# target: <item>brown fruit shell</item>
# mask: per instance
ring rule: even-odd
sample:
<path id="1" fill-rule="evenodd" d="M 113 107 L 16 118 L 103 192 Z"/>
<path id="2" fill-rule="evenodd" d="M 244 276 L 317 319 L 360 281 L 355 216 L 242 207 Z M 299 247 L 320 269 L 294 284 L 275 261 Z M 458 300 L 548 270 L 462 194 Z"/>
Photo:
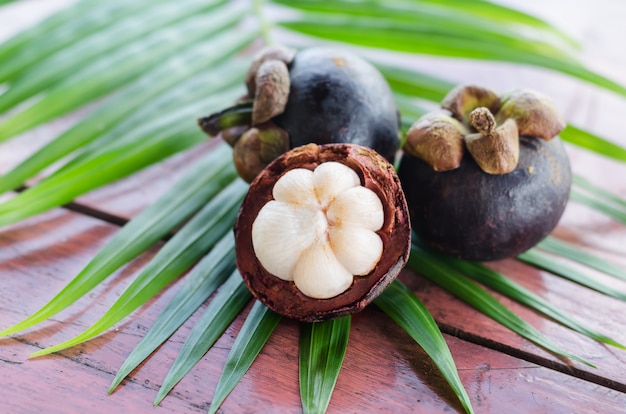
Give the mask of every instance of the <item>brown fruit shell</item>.
<path id="1" fill-rule="evenodd" d="M 282 155 L 266 167 L 251 184 L 250 189 L 244 200 L 234 227 L 236 243 L 236 263 L 244 281 L 254 296 L 272 310 L 284 316 L 306 322 L 322 321 L 358 312 L 374 300 L 396 277 L 408 259 L 410 247 L 410 221 L 405 197 L 399 180 L 392 165 L 376 152 L 368 148 L 351 144 L 331 144 L 323 145 L 309 144 L 292 150 Z M 292 281 L 285 281 L 267 272 L 256 258 L 252 243 L 252 225 L 261 208 L 272 199 L 272 190 L 277 180 L 288 171 L 295 168 L 306 168 L 312 170 L 322 163 L 330 161 L 340 162 L 352 168 L 359 176 L 363 185 L 376 193 L 383 203 L 385 217 L 383 227 L 377 233 L 382 239 L 384 248 L 381 258 L 372 272 L 365 276 L 355 276 L 353 283 L 344 293 L 329 299 L 314 299 L 302 294 Z"/>

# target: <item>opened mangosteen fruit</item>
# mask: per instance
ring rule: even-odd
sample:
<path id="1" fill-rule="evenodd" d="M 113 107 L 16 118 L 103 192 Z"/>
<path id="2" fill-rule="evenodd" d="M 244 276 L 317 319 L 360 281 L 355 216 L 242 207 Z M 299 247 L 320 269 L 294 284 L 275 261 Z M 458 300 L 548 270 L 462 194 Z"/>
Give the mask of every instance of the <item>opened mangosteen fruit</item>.
<path id="1" fill-rule="evenodd" d="M 288 149 L 308 144 L 351 143 L 372 148 L 392 163 L 400 143 L 399 126 L 399 117 L 390 88 L 378 70 L 362 59 L 350 53 L 336 49 L 319 47 L 296 51 L 280 46 L 269 46 L 258 53 L 252 61 L 246 78 L 247 94 L 234 106 L 199 120 L 200 127 L 208 134 L 214 136 L 221 132 L 227 142 L 233 146 L 237 169 L 242 177 L 249 182 L 272 160 Z"/>
<path id="2" fill-rule="evenodd" d="M 571 170 L 565 149 L 557 135 L 565 126 L 565 121 L 548 98 L 531 90 L 516 90 L 499 96 L 491 90 L 473 85 L 462 85 L 452 90 L 443 101 L 443 110 L 423 116 L 408 131 L 403 154 L 398 172 L 408 201 L 413 228 L 419 240 L 428 247 L 445 254 L 467 260 L 486 261 L 515 256 L 534 246 L 555 228 L 566 206 L 571 186 Z"/>
<path id="3" fill-rule="evenodd" d="M 394 280 L 408 259 L 410 244 L 409 214 L 405 198 L 393 166 L 372 149 L 353 144 L 311 144 L 290 150 L 272 162 L 254 179 L 243 202 L 235 224 L 236 254 L 237 267 L 252 294 L 269 308 L 282 315 L 308 322 L 321 321 L 360 311 L 376 297 Z"/>

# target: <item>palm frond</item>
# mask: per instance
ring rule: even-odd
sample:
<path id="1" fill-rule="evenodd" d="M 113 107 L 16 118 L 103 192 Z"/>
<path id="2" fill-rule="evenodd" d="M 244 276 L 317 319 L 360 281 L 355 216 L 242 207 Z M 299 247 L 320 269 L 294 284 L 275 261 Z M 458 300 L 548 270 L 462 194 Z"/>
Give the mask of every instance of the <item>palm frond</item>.
<path id="1" fill-rule="evenodd" d="M 238 90 L 229 90 L 178 110 L 162 118 L 158 122 L 148 125 L 147 131 L 139 130 L 132 131 L 126 139 L 120 139 L 112 145 L 72 166 L 50 177 L 37 185 L 26 190 L 15 197 L 0 205 L 0 225 L 10 224 L 54 207 L 60 206 L 93 189 L 117 180 L 181 151 L 196 145 L 205 140 L 205 136 L 199 132 L 195 123 L 188 121 L 195 118 L 206 108 L 217 108 L 224 99 L 232 99 L 238 95 Z"/>
<path id="2" fill-rule="evenodd" d="M 247 189 L 247 185 L 241 180 L 237 180 L 228 186 L 199 212 L 167 243 L 163 247 L 154 258 L 133 281 L 105 314 L 95 323 L 82 333 L 71 339 L 59 344 L 34 353 L 33 357 L 40 356 L 59 351 L 83 342 L 103 332 L 108 329 L 145 303 L 168 284 L 202 257 L 221 239 L 224 234 L 232 228 L 239 205 Z"/>
<path id="3" fill-rule="evenodd" d="M 567 327 L 599 342 L 602 342 L 622 349 L 626 349 L 626 347 L 615 340 L 594 330 L 578 322 L 536 294 L 520 285 L 503 275 L 481 264 L 469 262 L 451 258 L 446 258 L 446 261 L 453 267 L 459 271 L 480 283 L 489 287 L 500 293 L 525 305 L 536 311 L 541 313 Z"/>
<path id="4" fill-rule="evenodd" d="M 345 316 L 337 319 L 318 323 L 302 323 L 300 329 L 300 338 L 299 371 L 301 399 L 304 413 L 317 413 L 326 412 L 329 403 L 340 371 L 347 348 L 351 321 L 351 316 Z"/>
<path id="5" fill-rule="evenodd" d="M 466 412 L 473 413 L 470 399 L 461 382 L 454 361 L 447 345 L 433 317 L 418 297 L 399 281 L 394 281 L 374 302 L 380 308 L 401 327 L 422 347 L 435 363 L 454 391 Z"/>
<path id="6" fill-rule="evenodd" d="M 445 260 L 424 250 L 413 244 L 408 266 L 470 305 L 495 321 L 505 326 L 519 335 L 557 355 L 578 361 L 589 366 L 594 366 L 582 358 L 555 345 L 544 335 L 503 305 L 494 297 L 454 268 Z"/>
<path id="7" fill-rule="evenodd" d="M 626 161 L 626 149 L 623 147 L 600 137 L 587 131 L 585 131 L 570 124 L 560 133 L 561 137 L 568 142 L 589 150 L 606 157 L 615 159 L 622 162 Z"/>
<path id="8" fill-rule="evenodd" d="M 173 54 L 193 44 L 232 27 L 241 22 L 245 13 L 236 7 L 220 8 L 218 12 L 194 15 L 172 25 L 153 32 L 147 36 L 124 45 L 100 59 L 88 63 L 68 76 L 56 81 L 48 89 L 39 85 L 29 87 L 35 80 L 29 76 L 25 81 L 28 87 L 10 87 L 0 98 L 0 108 L 4 107 L 3 101 L 12 106 L 28 98 L 38 91 L 44 91 L 44 96 L 23 110 L 5 120 L 0 125 L 0 141 L 7 139 L 49 120 L 64 114 L 103 96 L 118 88 L 127 84 L 155 65 Z"/>
<path id="9" fill-rule="evenodd" d="M 219 292 L 210 303 L 190 334 L 172 365 L 156 397 L 154 405 L 158 405 L 169 392 L 193 367 L 212 346 L 243 308 L 252 296 L 244 284 L 240 274 L 236 270 L 222 286 Z"/>
<path id="10" fill-rule="evenodd" d="M 90 34 L 106 28 L 113 24 L 116 20 L 140 10 L 151 2 L 147 0 L 141 0 L 130 2 L 119 0 L 106 1 L 100 0 L 83 0 L 58 11 L 37 25 L 16 34 L 0 46 L 0 83 L 11 79 L 22 70 L 71 44 L 76 42 Z"/>
<path id="11" fill-rule="evenodd" d="M 517 24 L 520 32 L 507 34 L 507 24 L 500 25 L 486 19 L 468 19 L 456 10 L 453 4 L 440 4 L 441 9 L 439 13 L 429 14 L 420 1 L 414 2 L 420 5 L 410 17 L 415 21 L 407 21 L 407 17 L 402 14 L 379 17 L 361 16 L 345 12 L 323 13 L 323 8 L 311 6 L 323 2 L 302 0 L 288 3 L 290 7 L 297 8 L 305 12 L 278 21 L 279 25 L 296 32 L 317 38 L 348 43 L 360 46 L 416 54 L 510 62 L 537 66 L 558 71 L 626 96 L 626 87 L 594 72 L 581 64 L 573 53 L 568 53 L 561 45 L 547 43 L 545 38 L 525 38 L 523 25 Z M 381 3 L 366 3 L 374 4 L 373 8 L 391 8 Z M 350 4 L 342 1 L 333 3 Z M 315 8 L 315 12 L 307 11 Z"/>
<path id="12" fill-rule="evenodd" d="M 0 181 L 0 192 L 11 190 L 23 184 L 40 171 L 74 151 L 80 150 L 81 158 L 85 158 L 85 152 L 92 153 L 107 147 L 113 142 L 143 129 L 144 134 L 153 132 L 154 126 L 160 124 L 155 118 L 162 118 L 182 107 L 188 106 L 238 83 L 243 73 L 243 65 L 239 62 L 217 66 L 218 62 L 225 59 L 249 43 L 252 33 L 245 31 L 236 36 L 229 36 L 227 40 L 219 36 L 213 41 L 203 42 L 181 55 L 178 55 L 158 66 L 141 77 L 67 131 L 44 146 L 12 170 L 5 174 Z M 202 85 L 192 75 L 199 71 L 205 70 L 212 65 L 216 65 L 211 76 L 202 75 Z M 191 77 L 192 82 L 182 82 Z M 173 89 L 180 82 L 184 83 Z"/>
<path id="13" fill-rule="evenodd" d="M 570 196 L 571 200 L 585 205 L 605 214 L 606 215 L 623 224 L 626 224 L 626 208 L 620 203 L 615 203 L 614 200 L 604 200 L 597 195 L 601 193 L 601 190 L 597 189 L 590 190 L 593 186 L 587 186 L 583 190 L 577 185 L 573 187 Z"/>
<path id="14" fill-rule="evenodd" d="M 181 8 L 169 3 L 148 3 L 135 14 L 126 14 L 124 18 L 112 22 L 101 30 L 61 50 L 44 60 L 33 62 L 28 66 L 18 59 L 12 58 L 6 70 L 5 79 L 16 72 L 15 65 L 19 74 L 11 80 L 9 90 L 0 97 L 0 111 L 1 113 L 32 96 L 38 91 L 47 89 L 74 72 L 77 67 L 87 66 L 92 62 L 101 60 L 109 54 L 119 48 L 142 38 L 158 29 L 163 29 L 208 7 L 195 0 L 184 0 Z"/>
<path id="15" fill-rule="evenodd" d="M 156 202 L 127 224 L 90 262 L 66 287 L 42 308 L 23 321 L 0 332 L 0 336 L 9 335 L 28 328 L 53 316 L 75 302 L 123 265 L 133 259 L 163 238 L 191 215 L 196 212 L 236 177 L 236 173 L 227 156 L 231 151 L 224 144 L 202 159 L 177 183 Z"/>
<path id="16" fill-rule="evenodd" d="M 543 269 L 563 277 L 576 283 L 620 300 L 626 301 L 626 292 L 622 291 L 602 282 L 580 270 L 574 268 L 562 262 L 555 261 L 553 257 L 544 253 L 537 249 L 531 249 L 518 256 L 518 259 L 532 265 L 537 268 Z"/>
<path id="17" fill-rule="evenodd" d="M 219 408 L 226 398 L 250 367 L 280 321 L 281 317 L 264 306 L 261 302 L 256 301 L 250 312 L 247 316 L 244 324 L 239 332 L 228 356 L 221 376 L 217 385 L 209 411 L 209 414 L 213 414 L 217 412 Z"/>
<path id="18" fill-rule="evenodd" d="M 222 285 L 221 292 L 232 292 L 228 287 L 234 282 L 225 282 L 227 278 L 234 270 L 234 238 L 230 235 L 226 235 L 193 269 L 187 277 L 184 285 L 171 300 L 139 344 L 133 350 L 119 369 L 109 389 L 109 393 L 113 392 L 123 379 L 172 335 L 213 293 L 217 289 Z M 213 303 L 222 303 L 216 299 L 211 302 L 211 307 L 215 317 L 220 316 L 217 311 L 221 307 L 215 308 Z M 203 326 L 199 321 L 197 326 Z"/>
<path id="19" fill-rule="evenodd" d="M 597 270 L 603 273 L 622 280 L 626 280 L 626 270 L 610 262 L 600 258 L 570 244 L 549 235 L 535 247 L 558 256 Z"/>

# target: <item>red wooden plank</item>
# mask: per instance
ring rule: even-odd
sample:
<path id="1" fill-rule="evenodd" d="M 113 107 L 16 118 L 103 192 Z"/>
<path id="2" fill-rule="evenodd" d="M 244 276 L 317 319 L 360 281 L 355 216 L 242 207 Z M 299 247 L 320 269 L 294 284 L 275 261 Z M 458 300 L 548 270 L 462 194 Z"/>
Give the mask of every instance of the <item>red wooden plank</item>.
<path id="1" fill-rule="evenodd" d="M 151 403 L 169 367 L 198 316 L 194 317 L 129 378 L 112 396 L 106 396 L 106 390 L 117 369 L 177 289 L 177 284 L 113 330 L 87 343 L 48 357 L 26 360 L 28 354 L 78 333 L 99 316 L 129 281 L 133 270 L 150 258 L 149 254 L 109 282 L 103 284 L 80 303 L 41 328 L 16 337 L 0 340 L 0 409 L 9 412 L 110 412 L 114 409 L 140 413 L 152 411 Z M 437 413 L 460 409 L 450 389 L 422 350 L 380 311 L 372 307 L 354 317 L 348 353 L 328 412 L 415 412 Z M 34 311 L 67 282 L 111 235 L 114 227 L 100 221 L 61 210 L 56 211 L 11 227 L 0 234 L 0 273 L 2 280 L 0 321 L 3 326 L 17 321 Z M 617 412 L 626 402 L 626 395 L 450 336 L 445 336 L 477 412 L 500 413 L 514 405 L 520 412 Z M 290 412 L 299 411 L 299 394 L 297 382 L 298 324 L 284 319 L 249 372 L 224 404 L 223 412 L 255 412 L 266 410 Z M 162 412 L 206 412 L 224 360 L 245 317 L 241 314 L 216 345 L 162 403 Z M 459 307 L 452 298 L 448 305 L 453 311 Z M 482 328 L 490 330 L 493 324 L 486 320 Z"/>
<path id="2" fill-rule="evenodd" d="M 438 322 L 444 325 L 446 331 L 478 343 L 487 344 L 492 347 L 514 353 L 519 356 L 599 383 L 626 392 L 626 353 L 610 346 L 602 345 L 586 337 L 576 333 L 500 295 L 495 294 L 506 306 L 547 336 L 553 343 L 585 359 L 598 368 L 592 368 L 575 361 L 564 361 L 509 331 L 465 304 L 457 300 L 437 286 L 418 277 L 406 277 L 407 283 L 417 292 Z M 626 336 L 623 329 L 623 316 L 626 312 L 626 303 L 610 298 L 557 277 L 511 260 L 492 265 L 512 279 L 544 297 L 552 304 L 564 311 L 577 320 L 625 344 Z"/>

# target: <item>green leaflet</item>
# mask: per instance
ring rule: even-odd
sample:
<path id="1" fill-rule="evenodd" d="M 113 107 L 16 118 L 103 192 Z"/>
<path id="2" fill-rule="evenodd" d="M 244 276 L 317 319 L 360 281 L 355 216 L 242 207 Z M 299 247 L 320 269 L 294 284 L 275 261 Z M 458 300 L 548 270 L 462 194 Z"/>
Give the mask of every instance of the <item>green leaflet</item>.
<path id="1" fill-rule="evenodd" d="M 25 218 L 64 204 L 93 189 L 126 176 L 173 154 L 186 149 L 203 141 L 206 137 L 192 120 L 196 119 L 204 109 L 218 108 L 225 102 L 230 102 L 238 93 L 234 91 L 227 91 L 191 105 L 160 119 L 145 130 L 132 131 L 128 136 L 121 138 L 110 147 L 83 160 L 79 163 L 52 176 L 21 193 L 17 196 L 0 205 L 0 226 L 19 221 Z"/>
<path id="2" fill-rule="evenodd" d="M 187 78 L 175 86 L 146 102 L 115 124 L 107 131 L 86 145 L 82 146 L 78 154 L 59 169 L 59 172 L 72 167 L 76 164 L 90 158 L 107 146 L 107 144 L 127 135 L 129 131 L 148 130 L 155 124 L 159 124 L 159 120 L 168 114 L 177 112 L 180 108 L 189 106 L 236 84 L 240 84 L 247 65 L 239 59 L 233 59 L 230 62 L 215 66 L 207 73 L 203 72 Z"/>
<path id="3" fill-rule="evenodd" d="M 516 257 L 520 260 L 530 264 L 537 268 L 546 270 L 550 272 L 563 277 L 581 285 L 618 299 L 626 301 L 626 292 L 621 291 L 601 282 L 579 270 L 568 265 L 560 261 L 555 261 L 553 257 L 544 253 L 537 249 L 531 249 Z"/>
<path id="4" fill-rule="evenodd" d="M 0 141 L 6 139 L 103 96 L 133 80 L 172 54 L 193 44 L 232 27 L 239 22 L 245 13 L 235 7 L 227 7 L 215 12 L 196 15 L 152 33 L 148 36 L 124 46 L 74 73 L 49 91 L 37 102 L 4 121 L 0 126 Z"/>
<path id="5" fill-rule="evenodd" d="M 622 280 L 626 280 L 626 270 L 612 263 L 606 261 L 585 251 L 549 235 L 535 247 L 553 254 L 576 262 Z"/>
<path id="6" fill-rule="evenodd" d="M 603 213 L 621 223 L 626 225 L 626 208 L 610 200 L 600 197 L 596 194 L 585 189 L 581 189 L 577 186 L 573 186 L 570 195 L 570 200 L 583 204 Z"/>
<path id="7" fill-rule="evenodd" d="M 337 1 L 287 1 L 283 0 L 278 2 L 305 12 L 312 16 L 318 16 L 322 19 L 327 18 L 350 21 L 356 17 L 363 22 L 369 22 L 377 27 L 384 22 L 386 26 L 401 25 L 408 27 L 417 26 L 426 33 L 434 33 L 445 32 L 449 36 L 483 41 L 487 39 L 493 42 L 505 41 L 525 49 L 536 50 L 553 49 L 559 54 L 563 54 L 562 50 L 571 49 L 572 41 L 563 42 L 564 35 L 554 36 L 556 29 L 547 34 L 545 29 L 526 25 L 510 19 L 493 19 L 486 15 L 470 13 L 459 8 L 459 2 L 453 6 L 424 1 L 415 2 L 403 1 L 363 1 L 359 2 Z"/>
<path id="8" fill-rule="evenodd" d="M 232 228 L 240 203 L 247 190 L 247 184 L 238 179 L 227 187 L 214 198 L 199 212 L 173 237 L 165 245 L 125 290 L 118 299 L 100 319 L 86 330 L 75 337 L 60 344 L 38 351 L 30 356 L 34 357 L 49 354 L 76 345 L 92 338 L 108 329 L 145 303 L 174 279 L 187 269 L 208 252 L 219 239 Z"/>
<path id="9" fill-rule="evenodd" d="M 234 238 L 232 234 L 227 234 L 193 269 L 186 278 L 186 282 L 170 301 L 138 345 L 132 351 L 118 371 L 109 389 L 109 393 L 112 393 L 125 377 L 150 355 L 176 331 L 224 282 L 235 267 Z"/>
<path id="10" fill-rule="evenodd" d="M 245 72 L 240 62 L 218 66 L 209 74 L 203 74 L 204 83 L 198 90 L 204 94 L 195 93 L 182 97 L 176 95 L 168 90 L 197 72 L 202 71 L 228 58 L 251 42 L 254 32 L 248 31 L 241 31 L 234 35 L 230 34 L 217 35 L 213 40 L 203 42 L 159 65 L 122 90 L 76 125 L 40 149 L 15 168 L 0 178 L 0 193 L 16 188 L 28 179 L 56 161 L 75 150 L 95 140 L 96 144 L 89 148 L 102 148 L 143 124 L 157 116 L 166 116 L 168 109 L 174 113 L 173 103 L 178 107 L 194 98 L 206 97 L 240 80 Z M 163 113 L 154 112 L 147 115 L 143 107 L 152 100 L 161 101 Z M 162 105 L 163 98 L 168 99 L 169 105 Z"/>
<path id="11" fill-rule="evenodd" d="M 348 315 L 340 318 L 318 323 L 301 323 L 300 327 L 299 360 L 299 375 L 301 400 L 304 413 L 324 413 L 328 407 L 343 361 L 347 347 L 350 330 L 351 316 Z"/>
<path id="12" fill-rule="evenodd" d="M 173 363 L 154 401 L 154 406 L 158 405 L 169 392 L 193 367 L 213 345 L 233 320 L 241 311 L 247 302 L 251 299 L 252 295 L 245 285 L 238 271 L 235 271 L 211 301 L 185 342 L 176 359 Z"/>
<path id="13" fill-rule="evenodd" d="M 391 24 L 387 26 L 374 27 L 368 22 L 355 22 L 353 18 L 345 21 L 337 21 L 307 16 L 296 20 L 279 23 L 284 27 L 293 31 L 329 40 L 337 40 L 356 45 L 410 53 L 473 59 L 500 61 L 533 65 L 557 71 L 591 83 L 626 97 L 626 88 L 615 82 L 587 69 L 576 62 L 564 57 L 559 58 L 559 53 L 553 54 L 546 52 L 538 53 L 532 50 L 519 49 L 512 44 L 496 44 L 485 42 L 481 42 L 477 45 L 476 41 L 463 38 L 450 38 L 446 33 L 425 35 L 411 30 L 403 30 Z"/>
<path id="14" fill-rule="evenodd" d="M 499 302 L 485 290 L 454 269 L 445 261 L 413 244 L 408 264 L 409 267 L 432 281 L 497 322 L 510 329 L 521 336 L 551 352 L 564 357 L 581 362 L 589 366 L 594 366 L 576 355 L 561 349 L 548 340 L 544 335 Z"/>
<path id="15" fill-rule="evenodd" d="M 384 76 L 392 89 L 398 93 L 407 96 L 417 97 L 435 102 L 440 102 L 445 96 L 455 85 L 448 81 L 420 72 L 392 66 L 374 61 L 374 63 Z"/>
<path id="16" fill-rule="evenodd" d="M 394 99 L 398 109 L 401 113 L 401 126 L 404 132 L 402 141 L 400 147 L 401 149 L 406 137 L 406 132 L 415 121 L 423 115 L 429 112 L 427 109 L 420 106 L 415 101 L 415 99 L 405 95 L 396 94 L 394 94 Z M 400 157 L 395 160 L 398 162 Z"/>
<path id="17" fill-rule="evenodd" d="M 595 186 L 591 183 L 582 177 L 575 175 L 573 177 L 573 183 L 579 190 L 588 192 L 596 198 L 599 199 L 608 204 L 614 205 L 616 208 L 620 208 L 626 211 L 626 200 L 614 194 L 602 189 Z"/>
<path id="18" fill-rule="evenodd" d="M 123 227 L 69 284 L 43 307 L 23 321 L 0 332 L 0 336 L 6 336 L 28 328 L 51 317 L 75 302 L 123 265 L 136 257 L 165 236 L 203 206 L 237 176 L 231 160 L 231 151 L 225 144 L 210 153 L 190 168 L 188 172 L 161 197 Z"/>
<path id="19" fill-rule="evenodd" d="M 260 301 L 256 301 L 247 317 L 235 341 L 227 358 L 224 369 L 220 378 L 209 410 L 209 414 L 215 414 L 220 406 L 252 364 L 280 321 L 281 317 L 267 308 Z"/>
<path id="20" fill-rule="evenodd" d="M 214 0 L 208 3 L 198 0 L 182 0 L 176 3 L 166 2 L 157 4 L 145 9 L 139 15 L 131 15 L 112 24 L 104 29 L 65 48 L 27 70 L 22 72 L 19 77 L 11 81 L 10 86 L 6 93 L 0 96 L 0 113 L 29 98 L 39 91 L 44 90 L 66 79 L 75 72 L 77 67 L 83 67 L 91 64 L 95 61 L 106 59 L 108 54 L 113 53 L 118 49 L 141 39 L 157 29 L 162 30 L 184 19 L 220 2 Z"/>
<path id="21" fill-rule="evenodd" d="M 362 13 L 376 16 L 382 13 L 387 13 L 400 17 L 407 14 L 410 19 L 426 10 L 432 14 L 438 12 L 440 14 L 465 16 L 469 20 L 506 25 L 514 25 L 523 27 L 526 33 L 533 33 L 544 37 L 551 36 L 572 47 L 578 47 L 576 42 L 544 21 L 520 11 L 486 1 L 478 0 L 470 2 L 463 0 L 370 0 L 360 1 L 357 7 L 347 2 L 328 2 L 311 0 L 303 1 L 274 0 L 274 2 L 306 10 L 339 10 L 343 8 L 349 13 Z M 382 3 L 387 8 L 381 8 Z M 342 3 L 339 7 L 335 3 Z"/>
<path id="22" fill-rule="evenodd" d="M 564 140 L 568 142 L 597 153 L 601 155 L 621 161 L 626 162 L 626 149 L 618 145 L 601 138 L 591 133 L 578 128 L 572 125 L 568 125 L 559 135 Z"/>
<path id="23" fill-rule="evenodd" d="M 455 393 L 467 413 L 473 413 L 470 400 L 460 380 L 454 361 L 447 345 L 437 325 L 432 316 L 418 297 L 397 279 L 373 302 L 380 308 L 412 337 L 424 350 L 437 366 Z"/>
<path id="24" fill-rule="evenodd" d="M 473 279 L 545 315 L 563 325 L 584 335 L 597 341 L 612 345 L 622 349 L 626 349 L 626 347 L 611 338 L 601 334 L 594 330 L 589 328 L 578 322 L 550 304 L 542 298 L 531 291 L 516 283 L 505 276 L 481 264 L 450 258 L 446 258 L 447 263 L 459 271 Z"/>
<path id="25" fill-rule="evenodd" d="M 81 0 L 58 11 L 32 27 L 18 33 L 0 45 L 0 73 L 5 73 L 5 67 L 14 65 L 13 61 L 33 63 L 90 33 L 108 25 L 116 19 L 127 14 L 144 7 L 151 0 L 141 0 L 130 2 L 122 0 Z M 7 79 L 0 77 L 0 84 Z M 26 65 L 21 64 L 16 67 L 21 68 Z"/>
<path id="26" fill-rule="evenodd" d="M 626 224 L 626 201 L 620 197 L 598 187 L 581 177 L 574 176 L 572 180 L 573 183 L 570 195 L 570 200 L 583 204 L 609 216 L 623 224 Z M 626 150 L 619 147 L 615 151 L 617 155 L 612 158 L 618 158 L 620 149 L 626 155 Z"/>
<path id="27" fill-rule="evenodd" d="M 464 36 L 456 36 L 450 31 L 454 23 L 434 31 L 427 27 L 403 24 L 397 21 L 349 16 L 321 16 L 309 14 L 303 14 L 290 20 L 279 22 L 279 25 L 296 32 L 327 40 L 338 41 L 361 46 L 418 54 L 508 62 L 526 64 L 552 69 L 591 83 L 626 97 L 626 87 L 587 69 L 574 59 L 564 55 L 560 49 L 530 41 L 504 40 L 497 41 L 487 36 L 483 38 L 468 38 Z"/>

